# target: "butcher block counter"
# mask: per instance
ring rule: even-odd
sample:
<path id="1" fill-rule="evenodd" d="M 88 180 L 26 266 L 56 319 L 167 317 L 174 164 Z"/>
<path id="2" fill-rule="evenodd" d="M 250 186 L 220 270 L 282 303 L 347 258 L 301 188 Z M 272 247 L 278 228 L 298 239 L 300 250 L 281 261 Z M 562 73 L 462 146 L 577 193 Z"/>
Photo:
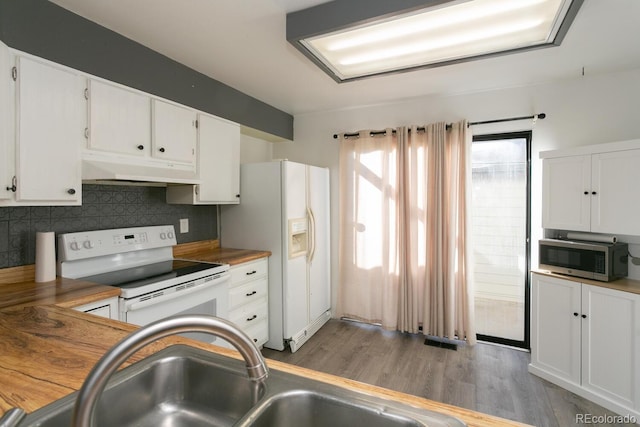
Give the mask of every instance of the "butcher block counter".
<path id="1" fill-rule="evenodd" d="M 232 265 L 243 263 L 270 256 L 271 252 L 267 251 L 239 249 L 219 247 L 219 240 L 207 240 L 197 242 L 181 244 L 174 247 L 173 254 L 175 258 L 187 259 L 206 262 L 211 262 L 222 263 Z"/>
<path id="2" fill-rule="evenodd" d="M 136 328 L 136 326 L 53 305 L 41 306 L 30 305 L 5 308 L 0 311 L 0 413 L 17 406 L 30 413 L 80 388 L 87 374 L 101 356 L 118 341 Z M 329 383 L 383 398 L 395 400 L 417 407 L 438 411 L 456 416 L 472 427 L 523 426 L 521 424 L 504 420 L 479 413 L 389 390 L 267 359 L 269 369 L 275 369 Z M 181 343 L 239 359 L 239 354 L 231 350 L 178 337 L 169 337 L 148 346 L 132 357 L 129 362 L 137 361 L 171 344 Z"/>
<path id="3" fill-rule="evenodd" d="M 54 281 L 45 283 L 24 282 L 15 284 L 0 283 L 0 415 L 14 406 L 32 412 L 79 389 L 90 370 L 104 353 L 129 333 L 135 330 L 137 326 L 96 316 L 71 309 L 76 306 L 118 295 L 119 289 L 107 286 L 97 285 L 84 281 L 58 278 Z M 267 359 L 269 368 L 325 382 L 378 397 L 397 401 L 417 407 L 449 414 L 459 418 L 471 427 L 502 427 L 524 426 L 522 424 L 418 397 Z M 268 256 L 268 252 L 199 247 L 191 246 L 189 251 L 177 252 L 175 257 L 194 258 L 204 261 L 226 262 L 232 265 Z M 146 347 L 132 357 L 123 367 L 171 345 L 180 343 L 239 359 L 237 352 L 216 346 L 176 336 L 162 339 Z"/>

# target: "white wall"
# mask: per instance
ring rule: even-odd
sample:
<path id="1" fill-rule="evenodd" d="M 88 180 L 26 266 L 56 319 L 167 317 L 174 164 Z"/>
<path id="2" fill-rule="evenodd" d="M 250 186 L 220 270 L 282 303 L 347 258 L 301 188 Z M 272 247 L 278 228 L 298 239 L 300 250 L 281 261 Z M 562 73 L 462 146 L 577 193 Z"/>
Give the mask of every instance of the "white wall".
<path id="1" fill-rule="evenodd" d="M 267 141 L 254 137 L 242 134 L 240 142 L 240 164 L 249 163 L 254 163 L 258 162 L 271 161 L 273 156 L 273 144 Z"/>
<path id="2" fill-rule="evenodd" d="M 337 285 L 338 199 L 339 144 L 332 134 L 367 129 L 380 129 L 405 125 L 422 125 L 440 121 L 452 122 L 463 119 L 478 121 L 545 113 L 548 118 L 538 121 L 533 127 L 530 121 L 523 121 L 472 127 L 474 134 L 481 134 L 533 129 L 532 168 L 532 247 L 542 235 L 540 214 L 541 168 L 538 152 L 545 150 L 640 138 L 640 128 L 637 124 L 640 113 L 640 69 L 610 74 L 587 76 L 559 82 L 453 96 L 409 99 L 399 103 L 300 115 L 294 117 L 294 143 L 274 143 L 272 157 L 329 167 L 331 171 L 332 245 L 332 270 L 333 290 Z M 640 278 L 640 268 L 629 270 L 634 277 Z M 531 264 L 537 266 L 537 252 Z M 631 251 L 640 253 L 640 245 Z"/>

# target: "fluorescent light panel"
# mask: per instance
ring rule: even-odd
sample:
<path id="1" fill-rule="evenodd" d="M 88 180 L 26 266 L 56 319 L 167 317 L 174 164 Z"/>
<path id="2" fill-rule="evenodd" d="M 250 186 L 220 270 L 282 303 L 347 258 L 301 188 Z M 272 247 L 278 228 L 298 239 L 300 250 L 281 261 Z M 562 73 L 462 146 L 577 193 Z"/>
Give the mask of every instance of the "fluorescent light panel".
<path id="1" fill-rule="evenodd" d="M 472 0 L 452 2 L 436 8 L 429 8 L 383 21 L 302 40 L 302 44 L 341 80 L 345 80 L 410 68 L 433 65 L 517 49 L 528 48 L 552 43 L 571 4 L 571 0 Z"/>

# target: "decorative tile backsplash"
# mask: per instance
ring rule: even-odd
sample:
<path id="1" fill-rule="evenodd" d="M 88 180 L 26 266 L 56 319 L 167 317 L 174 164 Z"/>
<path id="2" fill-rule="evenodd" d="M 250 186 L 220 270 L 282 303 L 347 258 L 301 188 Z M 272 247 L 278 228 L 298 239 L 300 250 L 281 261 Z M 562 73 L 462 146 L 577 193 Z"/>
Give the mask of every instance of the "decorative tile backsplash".
<path id="1" fill-rule="evenodd" d="M 129 227 L 173 224 L 176 229 L 176 236 L 179 243 L 218 238 L 217 233 L 217 213 L 216 206 L 171 205 L 165 202 L 166 189 L 161 187 L 127 186 L 83 184 L 82 206 L 7 207 L 0 207 L 0 268 L 32 264 L 35 262 L 35 232 L 40 231 L 53 231 L 57 234 L 70 232 Z M 179 234 L 179 220 L 183 218 L 189 218 L 189 233 Z"/>

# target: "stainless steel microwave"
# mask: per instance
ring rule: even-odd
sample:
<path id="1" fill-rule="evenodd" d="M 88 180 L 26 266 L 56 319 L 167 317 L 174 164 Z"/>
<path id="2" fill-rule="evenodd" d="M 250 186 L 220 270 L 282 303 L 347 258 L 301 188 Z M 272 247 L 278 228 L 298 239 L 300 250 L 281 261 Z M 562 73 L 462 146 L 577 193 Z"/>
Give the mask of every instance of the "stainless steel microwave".
<path id="1" fill-rule="evenodd" d="M 585 278 L 603 281 L 609 281 L 628 276 L 628 245 L 624 243 L 609 243 L 546 239 L 540 239 L 539 244 L 539 268 L 545 270 Z"/>

